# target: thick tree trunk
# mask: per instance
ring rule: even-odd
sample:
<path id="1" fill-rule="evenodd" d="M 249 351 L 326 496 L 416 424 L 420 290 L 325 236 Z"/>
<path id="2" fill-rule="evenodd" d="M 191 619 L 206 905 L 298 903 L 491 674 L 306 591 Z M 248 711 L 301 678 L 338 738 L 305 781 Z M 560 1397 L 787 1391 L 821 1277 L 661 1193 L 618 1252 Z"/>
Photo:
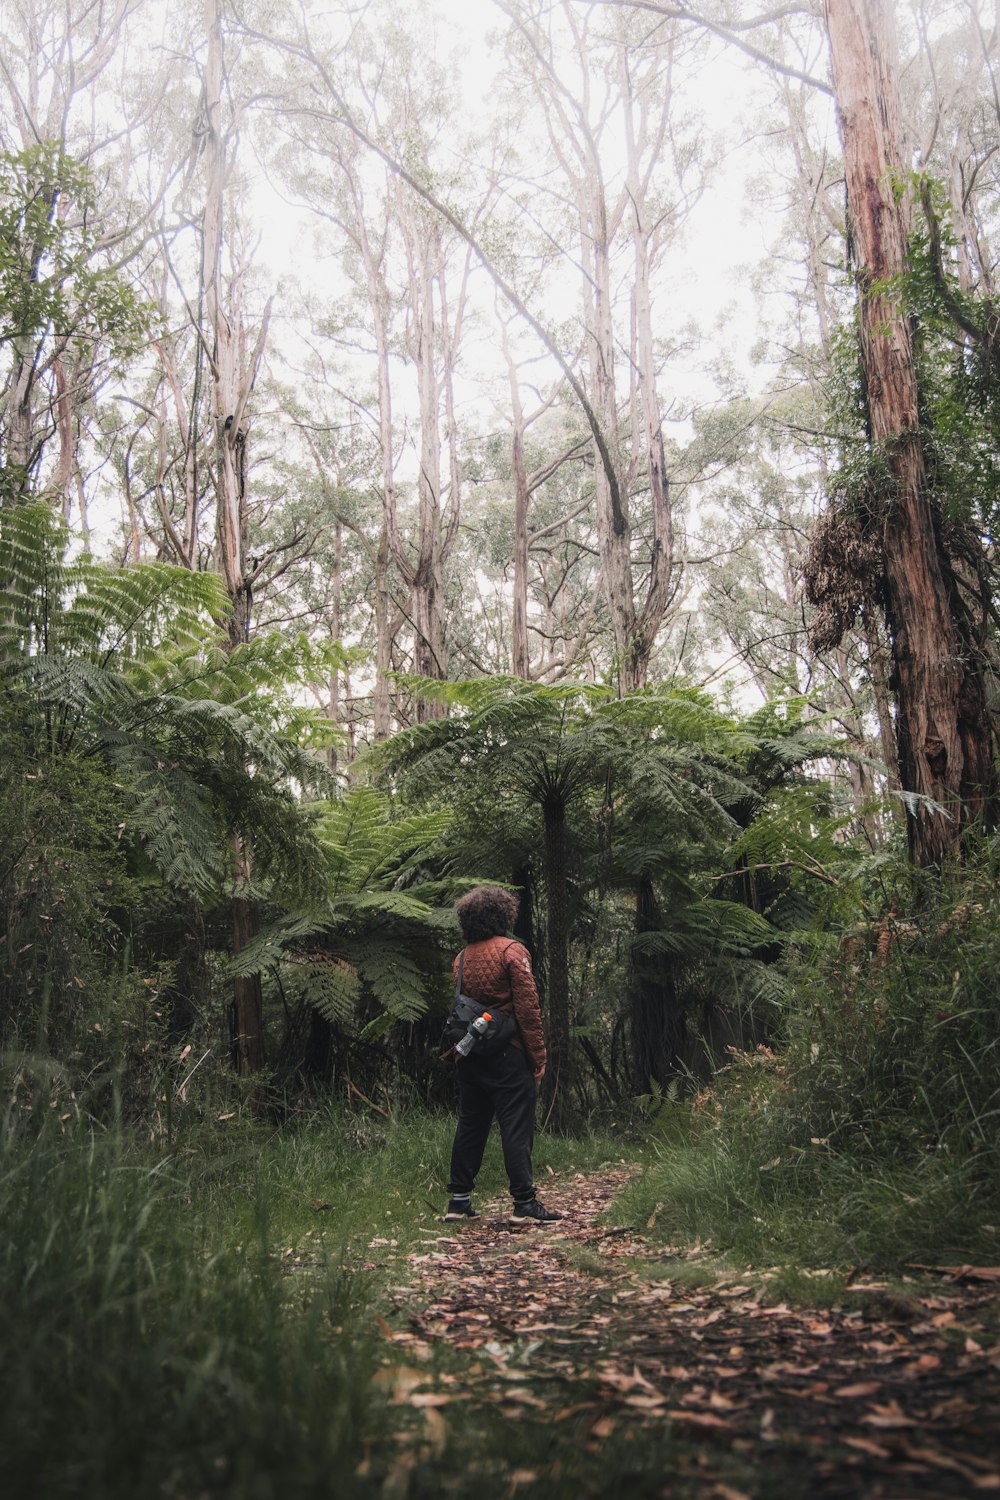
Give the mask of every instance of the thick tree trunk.
<path id="1" fill-rule="evenodd" d="M 980 810 L 990 779 L 978 748 L 984 739 L 977 692 L 964 682 L 963 646 L 951 609 L 919 428 L 918 395 L 910 327 L 895 290 L 905 266 L 908 228 L 905 197 L 898 190 L 901 178 L 892 14 L 888 0 L 828 0 L 827 17 L 833 74 L 844 147 L 848 210 L 859 299 L 859 331 L 872 443 L 880 451 L 892 475 L 893 491 L 884 530 L 886 613 L 892 643 L 900 777 L 903 792 L 916 794 L 907 804 L 910 854 L 919 865 L 937 863 L 956 850 L 963 823 Z"/>
<path id="2" fill-rule="evenodd" d="M 543 805 L 547 912 L 546 949 L 546 1026 L 549 1061 L 544 1087 L 548 1118 L 558 1127 L 568 1123 L 572 1110 L 572 1063 L 569 1006 L 569 943 L 568 874 L 565 804 L 556 793 L 548 795 Z"/>
<path id="3" fill-rule="evenodd" d="M 663 1088 L 677 1074 L 683 1051 L 684 1018 L 679 1009 L 673 977 L 665 960 L 659 959 L 654 966 L 649 959 L 633 957 L 628 975 L 628 1004 L 632 1059 L 632 1083 L 637 1093 L 646 1092 L 653 1083 Z M 659 930 L 662 924 L 653 886 L 649 878 L 641 878 L 636 893 L 636 910 L 634 930 L 636 935 Z"/>

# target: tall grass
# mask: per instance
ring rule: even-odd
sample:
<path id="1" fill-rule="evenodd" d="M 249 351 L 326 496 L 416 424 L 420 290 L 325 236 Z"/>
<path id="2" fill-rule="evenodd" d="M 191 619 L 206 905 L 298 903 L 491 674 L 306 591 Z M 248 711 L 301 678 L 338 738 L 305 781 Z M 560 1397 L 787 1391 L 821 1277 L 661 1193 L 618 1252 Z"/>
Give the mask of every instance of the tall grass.
<path id="1" fill-rule="evenodd" d="M 8 1123 L 0 1141 L 0 1181 L 6 1226 L 0 1249 L 0 1292 L 6 1356 L 0 1364 L 0 1435 L 9 1494 L 115 1497 L 237 1494 L 250 1500 L 330 1494 L 330 1473 L 337 1473 L 340 1493 L 349 1493 L 359 1442 L 375 1419 L 368 1388 L 371 1342 L 351 1336 L 364 1311 L 362 1284 L 332 1263 L 311 1267 L 308 1278 L 285 1275 L 271 1244 L 273 1222 L 268 1197 L 245 1176 L 236 1213 L 198 1162 L 143 1160 L 119 1138 L 89 1134 L 82 1128 L 66 1139 L 50 1128 L 32 1139 Z"/>
<path id="2" fill-rule="evenodd" d="M 0 1307 L 6 1353 L 0 1365 L 0 1438 L 7 1492 L 18 1497 L 187 1500 L 224 1495 L 242 1500 L 293 1500 L 364 1493 L 366 1481 L 355 1474 L 362 1456 L 384 1438 L 389 1415 L 372 1379 L 379 1345 L 374 1298 L 422 1227 L 440 1222 L 454 1119 L 417 1112 L 389 1121 L 331 1113 L 297 1128 L 271 1129 L 237 1120 L 195 1133 L 181 1128 L 169 1155 L 138 1146 L 122 1130 L 101 1131 L 51 1112 L 45 1120 L 12 1105 L 0 1131 Z M 615 1142 L 542 1138 L 535 1155 L 541 1182 L 554 1170 L 585 1167 L 617 1154 Z M 483 1198 L 506 1193 L 499 1145 L 490 1148 L 480 1185 Z"/>
<path id="3" fill-rule="evenodd" d="M 908 1261 L 995 1260 L 1000 1249 L 1000 898 L 993 869 L 988 865 L 955 874 L 922 899 L 916 918 L 889 917 L 847 935 L 820 963 L 801 967 L 783 1045 L 738 1056 L 694 1102 L 680 1134 L 673 1118 L 644 1177 L 619 1204 L 620 1215 L 649 1220 L 660 1235 L 713 1239 L 717 1246 L 756 1263 L 795 1258 L 805 1265 L 868 1264 L 890 1269 Z"/>

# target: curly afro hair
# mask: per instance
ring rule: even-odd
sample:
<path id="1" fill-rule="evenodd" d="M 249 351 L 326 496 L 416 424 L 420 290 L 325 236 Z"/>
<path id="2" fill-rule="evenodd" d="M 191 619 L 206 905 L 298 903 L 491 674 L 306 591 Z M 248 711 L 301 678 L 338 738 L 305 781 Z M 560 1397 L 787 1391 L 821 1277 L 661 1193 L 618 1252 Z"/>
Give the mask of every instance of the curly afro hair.
<path id="1" fill-rule="evenodd" d="M 494 936 L 505 935 L 512 930 L 519 908 L 518 896 L 502 887 L 486 885 L 474 888 L 459 899 L 454 905 L 464 939 L 468 943 L 482 941 Z"/>

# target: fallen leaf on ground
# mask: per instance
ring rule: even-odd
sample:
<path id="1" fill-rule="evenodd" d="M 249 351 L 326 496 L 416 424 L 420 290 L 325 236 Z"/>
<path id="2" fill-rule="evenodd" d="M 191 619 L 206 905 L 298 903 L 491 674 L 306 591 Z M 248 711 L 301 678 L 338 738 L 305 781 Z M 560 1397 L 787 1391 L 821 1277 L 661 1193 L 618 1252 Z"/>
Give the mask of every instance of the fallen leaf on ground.
<path id="1" fill-rule="evenodd" d="M 983 1478 L 954 1456 L 943 1451 L 926 1446 L 901 1445 L 899 1451 L 906 1456 L 936 1467 L 959 1473 L 962 1477 L 972 1481 Z"/>
<path id="2" fill-rule="evenodd" d="M 871 1440 L 860 1437 L 849 1436 L 844 1439 L 846 1445 L 875 1457 L 887 1459 L 892 1456 L 890 1450 Z"/>
<path id="3" fill-rule="evenodd" d="M 731 1424 L 724 1419 L 708 1413 L 679 1410 L 668 1410 L 665 1415 L 677 1424 L 694 1430 L 719 1431 L 726 1431 L 731 1430 Z"/>
<path id="4" fill-rule="evenodd" d="M 887 1430 L 903 1427 L 913 1427 L 919 1425 L 913 1418 L 907 1416 L 895 1401 L 886 1404 L 874 1406 L 871 1412 L 865 1414 L 861 1419 L 866 1424 Z"/>
<path id="5" fill-rule="evenodd" d="M 600 1378 L 603 1384 L 623 1393 L 638 1391 L 647 1392 L 659 1396 L 654 1386 L 644 1378 L 636 1367 L 630 1375 L 614 1370 L 601 1371 Z"/>
<path id="6" fill-rule="evenodd" d="M 634 1409 L 650 1411 L 657 1410 L 666 1404 L 667 1397 L 660 1395 L 648 1395 L 640 1393 L 624 1396 L 624 1404 Z"/>
<path id="7" fill-rule="evenodd" d="M 713 1391 L 709 1398 L 709 1402 L 710 1406 L 717 1410 L 728 1411 L 736 1409 L 738 1403 L 718 1392 Z"/>
<path id="8" fill-rule="evenodd" d="M 844 1386 L 836 1389 L 832 1392 L 836 1397 L 847 1398 L 861 1398 L 876 1394 L 881 1388 L 881 1382 L 875 1381 L 868 1381 Z"/>

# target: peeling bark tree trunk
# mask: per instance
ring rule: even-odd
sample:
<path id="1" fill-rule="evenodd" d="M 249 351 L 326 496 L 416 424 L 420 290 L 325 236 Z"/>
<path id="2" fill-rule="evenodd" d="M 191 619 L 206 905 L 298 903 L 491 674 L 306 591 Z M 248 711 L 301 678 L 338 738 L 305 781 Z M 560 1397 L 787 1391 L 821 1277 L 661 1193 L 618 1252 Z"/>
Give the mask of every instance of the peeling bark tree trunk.
<path id="1" fill-rule="evenodd" d="M 910 854 L 919 865 L 935 864 L 956 850 L 962 826 L 981 810 L 990 784 L 989 735 L 982 718 L 982 693 L 963 654 L 963 643 L 952 612 L 919 428 L 917 383 L 909 323 L 892 286 L 904 270 L 907 239 L 906 200 L 895 190 L 901 177 L 892 15 L 887 0 L 827 0 L 827 18 L 834 83 L 844 147 L 848 210 L 858 286 L 861 361 L 866 385 L 871 441 L 883 454 L 895 484 L 883 538 L 887 621 L 892 642 L 900 776 L 903 791 L 918 795 L 907 807 Z"/>
<path id="2" fill-rule="evenodd" d="M 341 156 L 339 163 L 345 179 L 352 216 L 349 230 L 354 238 L 364 266 L 375 343 L 378 389 L 378 418 L 382 476 L 383 519 L 375 558 L 374 617 L 376 643 L 373 724 L 375 742 L 386 741 L 392 730 L 389 678 L 392 642 L 399 623 L 392 605 L 390 571 L 394 552 L 400 552 L 397 530 L 394 436 L 389 334 L 391 303 L 383 268 L 389 223 L 383 225 L 380 244 L 373 243 L 366 218 L 363 190 L 353 162 Z"/>
<path id="3" fill-rule="evenodd" d="M 391 607 L 389 576 L 391 556 L 387 524 L 383 518 L 375 561 L 375 587 L 374 610 L 376 649 L 373 713 L 373 726 L 375 742 L 382 742 L 389 738 L 392 728 L 389 675 L 391 668 L 391 653 L 393 630 L 390 625 Z"/>
<path id="4" fill-rule="evenodd" d="M 403 223 L 409 274 L 410 298 L 414 329 L 412 349 L 417 375 L 420 415 L 420 462 L 418 480 L 418 529 L 416 561 L 408 567 L 414 637 L 413 658 L 415 672 L 429 678 L 445 678 L 445 652 L 442 575 L 440 400 L 438 357 L 439 333 L 435 305 L 435 282 L 439 287 L 445 270 L 435 251 L 440 241 L 416 214 Z M 442 715 L 442 705 L 419 700 L 416 709 L 418 721 Z M 405 566 L 405 559 L 397 553 L 397 564 Z"/>
<path id="5" fill-rule="evenodd" d="M 530 499 L 524 452 L 526 427 L 516 366 L 510 349 L 506 325 L 502 325 L 502 344 L 508 368 L 513 430 L 511 451 L 514 492 L 514 568 L 511 624 L 512 628 L 512 667 L 514 675 L 525 680 L 530 678 L 530 659 L 527 624 L 529 542 L 528 531 L 529 503 Z"/>

